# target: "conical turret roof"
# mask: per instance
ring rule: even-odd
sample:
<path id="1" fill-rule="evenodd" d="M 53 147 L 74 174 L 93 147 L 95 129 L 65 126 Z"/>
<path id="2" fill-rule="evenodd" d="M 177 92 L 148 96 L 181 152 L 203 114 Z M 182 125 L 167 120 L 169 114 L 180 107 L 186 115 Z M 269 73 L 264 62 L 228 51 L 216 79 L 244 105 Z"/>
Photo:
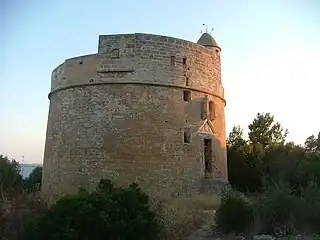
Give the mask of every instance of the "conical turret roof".
<path id="1" fill-rule="evenodd" d="M 204 32 L 197 42 L 197 44 L 198 44 L 208 47 L 216 47 L 220 49 L 219 45 L 217 43 L 213 37 L 208 33 L 206 32 L 205 34 Z"/>

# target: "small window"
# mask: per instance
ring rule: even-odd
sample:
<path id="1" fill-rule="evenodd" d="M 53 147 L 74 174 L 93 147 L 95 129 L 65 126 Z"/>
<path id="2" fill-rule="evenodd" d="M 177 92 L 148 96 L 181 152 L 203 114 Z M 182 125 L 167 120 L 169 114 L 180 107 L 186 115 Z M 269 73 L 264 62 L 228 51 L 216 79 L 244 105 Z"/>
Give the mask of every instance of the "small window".
<path id="1" fill-rule="evenodd" d="M 184 134 L 184 143 L 190 143 L 191 141 L 191 133 L 189 129 L 185 129 Z"/>
<path id="2" fill-rule="evenodd" d="M 216 57 L 219 63 L 220 63 L 220 53 L 218 49 L 216 49 Z"/>
<path id="3" fill-rule="evenodd" d="M 119 58 L 119 49 L 113 49 L 112 52 L 112 58 Z"/>
<path id="4" fill-rule="evenodd" d="M 191 101 L 191 91 L 186 90 L 184 91 L 183 92 L 183 97 L 184 101 L 188 101 L 186 102 Z"/>
<path id="5" fill-rule="evenodd" d="M 209 104 L 209 116 L 210 120 L 214 120 L 215 118 L 215 105 L 213 101 L 210 101 Z"/>
<path id="6" fill-rule="evenodd" d="M 186 67 L 187 58 L 183 58 L 183 68 L 187 68 Z"/>
<path id="7" fill-rule="evenodd" d="M 189 86 L 189 79 L 190 78 L 186 77 L 186 86 Z"/>
<path id="8" fill-rule="evenodd" d="M 170 62 L 171 66 L 175 66 L 175 56 L 171 56 L 171 58 Z"/>

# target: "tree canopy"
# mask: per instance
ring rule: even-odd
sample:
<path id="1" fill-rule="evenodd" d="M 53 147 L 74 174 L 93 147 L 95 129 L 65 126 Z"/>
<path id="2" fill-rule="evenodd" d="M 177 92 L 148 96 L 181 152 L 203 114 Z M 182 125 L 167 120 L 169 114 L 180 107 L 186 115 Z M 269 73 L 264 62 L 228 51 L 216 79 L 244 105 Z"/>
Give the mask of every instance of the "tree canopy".
<path id="1" fill-rule="evenodd" d="M 249 136 L 250 143 L 255 144 L 260 144 L 264 147 L 269 147 L 273 145 L 279 144 L 283 144 L 288 134 L 288 130 L 283 128 L 279 122 L 275 122 L 274 117 L 274 116 L 269 113 L 258 113 L 254 120 L 249 124 L 248 129 L 249 127 L 249 132 L 248 136 Z"/>
<path id="2" fill-rule="evenodd" d="M 265 181 L 276 180 L 284 180 L 290 183 L 293 188 L 297 189 L 308 184 L 312 179 L 320 182 L 320 132 L 317 138 L 313 135 L 307 138 L 304 146 L 299 146 L 292 142 L 286 142 L 286 138 L 288 134 L 288 130 L 283 127 L 279 122 L 276 122 L 274 116 L 269 113 L 258 113 L 251 123 L 248 126 L 248 141 L 243 137 L 243 129 L 239 126 L 235 126 L 230 133 L 227 142 L 228 170 L 229 182 L 235 187 L 242 191 L 263 191 L 263 186 Z"/>
<path id="3" fill-rule="evenodd" d="M 20 166 L 18 162 L 13 159 L 10 160 L 7 156 L 0 154 L 0 191 L 2 192 L 9 189 L 21 184 L 22 180 L 22 178 L 20 174 Z"/>

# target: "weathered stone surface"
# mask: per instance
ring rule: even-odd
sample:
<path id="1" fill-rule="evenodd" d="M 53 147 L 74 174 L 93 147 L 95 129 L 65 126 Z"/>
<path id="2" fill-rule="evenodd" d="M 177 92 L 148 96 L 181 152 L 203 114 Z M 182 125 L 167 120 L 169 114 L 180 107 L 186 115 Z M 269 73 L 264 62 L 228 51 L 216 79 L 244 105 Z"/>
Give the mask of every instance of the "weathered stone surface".
<path id="1" fill-rule="evenodd" d="M 212 146 L 211 154 L 213 167 L 211 177 L 227 181 L 225 120 L 224 111 L 225 104 L 223 87 L 221 82 L 220 49 L 209 49 L 198 44 L 175 38 L 140 33 L 136 34 L 104 35 L 99 37 L 98 54 L 77 57 L 67 60 L 53 71 L 52 75 L 49 112 L 43 170 L 43 179 L 42 190 L 47 194 L 53 196 L 69 193 L 75 193 L 81 187 L 94 187 L 99 179 L 106 178 L 113 180 L 119 185 L 125 185 L 133 181 L 138 181 L 142 187 L 151 194 L 171 195 L 192 194 L 200 191 L 204 174 L 204 139 L 210 137 Z M 191 101 L 184 101 L 184 91 L 190 91 Z M 210 100 L 213 107 L 211 114 L 208 110 Z M 189 143 L 183 142 L 186 135 L 189 139 Z"/>

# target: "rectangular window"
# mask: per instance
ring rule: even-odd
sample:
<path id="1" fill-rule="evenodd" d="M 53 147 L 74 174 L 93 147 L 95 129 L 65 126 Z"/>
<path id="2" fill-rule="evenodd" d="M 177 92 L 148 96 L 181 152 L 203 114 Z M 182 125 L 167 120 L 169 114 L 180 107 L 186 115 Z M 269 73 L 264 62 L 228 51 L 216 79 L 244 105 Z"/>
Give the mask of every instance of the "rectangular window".
<path id="1" fill-rule="evenodd" d="M 186 86 L 189 86 L 189 79 L 190 78 L 186 77 Z"/>
<path id="2" fill-rule="evenodd" d="M 175 66 L 175 56 L 171 56 L 170 61 L 171 66 Z"/>
<path id="3" fill-rule="evenodd" d="M 205 177 L 207 178 L 212 177 L 213 170 L 212 167 L 212 140 L 210 139 L 204 139 L 204 153 L 205 171 Z"/>
<path id="4" fill-rule="evenodd" d="M 113 49 L 112 52 L 112 58 L 119 58 L 119 49 Z"/>
<path id="5" fill-rule="evenodd" d="M 186 67 L 187 58 L 183 58 L 183 68 L 187 68 Z"/>
<path id="6" fill-rule="evenodd" d="M 183 92 L 183 97 L 184 101 L 188 102 L 191 101 L 191 91 L 185 90 Z"/>
<path id="7" fill-rule="evenodd" d="M 184 143 L 190 143 L 191 141 L 191 133 L 189 129 L 185 129 L 184 134 Z"/>

